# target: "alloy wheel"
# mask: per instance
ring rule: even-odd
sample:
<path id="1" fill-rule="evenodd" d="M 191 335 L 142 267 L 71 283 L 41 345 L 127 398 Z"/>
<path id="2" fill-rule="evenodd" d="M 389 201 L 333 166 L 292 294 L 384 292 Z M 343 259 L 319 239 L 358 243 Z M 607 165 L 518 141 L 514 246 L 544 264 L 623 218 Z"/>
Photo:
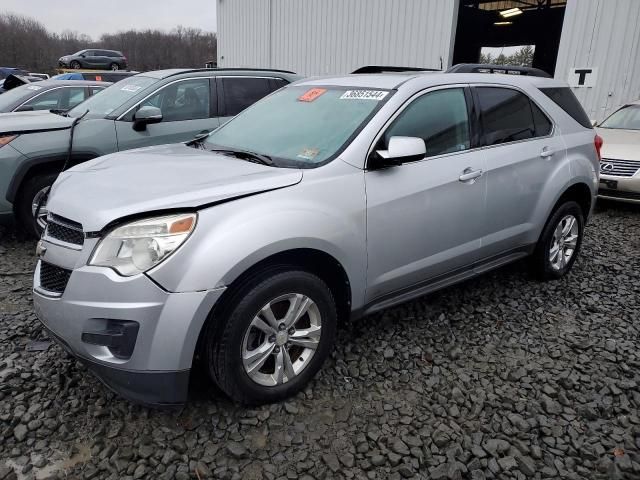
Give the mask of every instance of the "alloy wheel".
<path id="1" fill-rule="evenodd" d="M 244 336 L 242 346 L 242 358 L 244 370 L 252 381 L 264 386 L 277 386 L 291 381 L 308 366 L 318 347 L 322 331 L 322 321 L 319 309 L 315 302 L 307 296 L 299 293 L 290 293 L 275 298 L 262 307 L 252 320 Z"/>
<path id="2" fill-rule="evenodd" d="M 46 226 L 48 213 L 47 206 L 47 200 L 49 189 L 48 185 L 47 187 L 43 188 L 37 192 L 32 201 L 32 214 L 39 228 L 44 229 Z M 37 212 L 37 218 L 35 217 Z"/>
<path id="3" fill-rule="evenodd" d="M 549 260 L 553 269 L 557 271 L 561 270 L 567 266 L 571 260 L 576 250 L 579 236 L 579 227 L 577 219 L 572 215 L 567 215 L 561 219 L 556 227 L 553 234 L 551 245 L 549 252 Z"/>

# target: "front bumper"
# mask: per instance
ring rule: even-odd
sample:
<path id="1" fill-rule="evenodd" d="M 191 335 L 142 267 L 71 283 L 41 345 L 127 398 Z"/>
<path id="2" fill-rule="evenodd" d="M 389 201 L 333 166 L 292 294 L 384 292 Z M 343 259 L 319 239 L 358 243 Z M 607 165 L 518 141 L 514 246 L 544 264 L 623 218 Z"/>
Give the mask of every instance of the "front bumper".
<path id="1" fill-rule="evenodd" d="M 139 403 L 160 405 L 184 403 L 187 398 L 188 378 L 199 334 L 215 303 L 225 289 L 178 293 L 167 292 L 145 275 L 122 277 L 109 268 L 88 266 L 80 261 L 80 265 L 72 265 L 72 259 L 82 252 L 45 241 L 46 251 L 37 264 L 34 276 L 33 300 L 37 316 L 56 341 L 75 357 L 82 361 L 106 384 L 124 397 Z M 99 335 L 111 333 L 113 322 L 137 323 L 133 349 L 124 356 L 107 346 L 88 341 L 87 335 Z M 47 291 L 40 283 L 40 273 L 43 262 L 72 270 L 63 293 Z"/>
<path id="2" fill-rule="evenodd" d="M 599 199 L 600 198 L 636 204 L 640 204 L 640 173 L 636 173 L 634 176 L 630 177 L 617 176 L 601 174 L 598 195 Z"/>

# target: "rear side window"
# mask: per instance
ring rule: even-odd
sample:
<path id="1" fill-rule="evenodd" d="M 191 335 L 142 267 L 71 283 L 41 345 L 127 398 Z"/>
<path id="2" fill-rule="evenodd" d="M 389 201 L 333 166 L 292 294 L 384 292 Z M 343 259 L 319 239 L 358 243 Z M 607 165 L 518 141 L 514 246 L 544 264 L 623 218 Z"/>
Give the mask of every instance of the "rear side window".
<path id="1" fill-rule="evenodd" d="M 573 93 L 568 87 L 555 87 L 553 88 L 540 88 L 540 91 L 552 100 L 577 122 L 585 128 L 592 128 L 591 122 L 578 100 Z"/>
<path id="2" fill-rule="evenodd" d="M 270 87 L 269 79 L 261 78 L 242 77 L 226 78 L 222 77 L 222 82 L 224 94 L 225 116 L 235 116 L 243 110 L 273 91 Z"/>
<path id="3" fill-rule="evenodd" d="M 527 96 L 513 89 L 494 87 L 477 87 L 476 92 L 480 108 L 482 125 L 485 145 L 493 145 L 534 138 L 536 134 L 536 125 L 530 100 Z"/>
<path id="4" fill-rule="evenodd" d="M 535 136 L 538 137 L 542 136 L 546 136 L 550 134 L 552 130 L 552 124 L 549 119 L 535 103 L 531 102 L 531 106 L 533 114 L 535 126 Z"/>

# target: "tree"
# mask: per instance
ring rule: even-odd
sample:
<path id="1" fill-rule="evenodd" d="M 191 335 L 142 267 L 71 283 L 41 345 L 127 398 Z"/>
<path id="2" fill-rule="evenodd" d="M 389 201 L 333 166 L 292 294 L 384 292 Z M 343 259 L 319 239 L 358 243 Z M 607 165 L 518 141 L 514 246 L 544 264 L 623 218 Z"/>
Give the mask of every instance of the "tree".
<path id="1" fill-rule="evenodd" d="M 120 50 L 126 55 L 131 69 L 142 71 L 156 69 L 187 67 L 204 67 L 206 62 L 217 57 L 217 38 L 215 33 L 203 31 L 199 29 L 180 26 L 169 32 L 158 30 L 132 30 L 102 35 L 97 42 L 87 35 L 70 30 L 66 30 L 58 34 L 47 31 L 43 24 L 29 17 L 6 13 L 0 13 L 0 65 L 17 67 L 29 71 L 53 73 L 61 56 L 71 54 L 86 48 L 98 48 Z"/>

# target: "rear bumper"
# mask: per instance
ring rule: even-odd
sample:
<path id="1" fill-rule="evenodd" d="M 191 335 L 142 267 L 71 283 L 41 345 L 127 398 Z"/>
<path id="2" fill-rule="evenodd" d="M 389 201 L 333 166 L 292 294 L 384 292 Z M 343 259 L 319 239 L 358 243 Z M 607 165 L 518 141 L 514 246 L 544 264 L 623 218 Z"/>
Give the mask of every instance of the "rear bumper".
<path id="1" fill-rule="evenodd" d="M 55 293 L 45 290 L 40 283 L 41 259 L 37 264 L 34 277 L 33 297 L 36 314 L 45 327 L 65 350 L 80 360 L 109 387 L 127 399 L 149 405 L 168 405 L 184 403 L 187 398 L 189 374 L 199 335 L 213 307 L 225 289 L 179 293 L 167 292 L 145 275 L 121 277 L 111 269 L 84 265 L 75 267 L 64 261 L 64 257 L 73 253 L 44 241 L 47 248 L 44 261 L 53 265 L 64 265 L 72 271 L 62 292 Z M 135 332 L 126 338 L 134 345 L 124 354 L 108 340 L 103 343 L 94 339 L 113 338 L 114 326 L 123 323 L 136 324 Z"/>
<path id="2" fill-rule="evenodd" d="M 631 203 L 640 204 L 640 174 L 630 177 L 626 177 L 606 175 L 601 174 L 598 196 L 600 198 Z"/>

